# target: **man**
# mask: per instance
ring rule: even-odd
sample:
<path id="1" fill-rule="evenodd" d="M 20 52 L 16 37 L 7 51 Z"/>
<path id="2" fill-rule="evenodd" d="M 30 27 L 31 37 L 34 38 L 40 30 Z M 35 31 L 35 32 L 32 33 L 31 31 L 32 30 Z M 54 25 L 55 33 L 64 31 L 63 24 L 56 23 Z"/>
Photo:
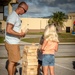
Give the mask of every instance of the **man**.
<path id="1" fill-rule="evenodd" d="M 26 33 L 21 30 L 21 33 L 20 31 L 21 25 L 21 21 L 19 15 L 21 15 L 25 13 L 26 13 L 27 9 L 28 11 L 28 6 L 25 2 L 21 2 L 18 6 L 17 9 L 10 14 L 7 19 L 6 24 L 5 38 L 5 47 L 7 51 L 8 55 L 9 64 L 8 65 L 8 75 L 14 75 L 16 66 L 16 64 L 20 59 L 20 50 L 19 46 L 20 38 L 25 36 Z"/>

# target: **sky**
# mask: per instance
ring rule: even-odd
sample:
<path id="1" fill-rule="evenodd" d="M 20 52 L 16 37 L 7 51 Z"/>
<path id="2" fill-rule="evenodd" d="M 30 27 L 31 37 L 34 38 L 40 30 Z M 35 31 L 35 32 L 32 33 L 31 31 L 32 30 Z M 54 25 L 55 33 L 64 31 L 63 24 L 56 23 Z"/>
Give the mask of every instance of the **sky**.
<path id="1" fill-rule="evenodd" d="M 50 16 L 55 12 L 61 11 L 66 14 L 70 12 L 75 12 L 75 0 L 18 0 L 19 2 L 24 1 L 28 4 L 29 8 L 27 12 L 25 12 L 27 13 L 20 16 L 22 17 L 43 17 Z M 4 13 L 5 11 L 4 15 L 7 16 L 8 14 L 8 10 L 7 12 L 8 8 L 7 6 L 3 9 L 5 9 Z M 13 5 L 13 9 L 14 11 L 17 7 L 17 4 L 15 5 Z"/>

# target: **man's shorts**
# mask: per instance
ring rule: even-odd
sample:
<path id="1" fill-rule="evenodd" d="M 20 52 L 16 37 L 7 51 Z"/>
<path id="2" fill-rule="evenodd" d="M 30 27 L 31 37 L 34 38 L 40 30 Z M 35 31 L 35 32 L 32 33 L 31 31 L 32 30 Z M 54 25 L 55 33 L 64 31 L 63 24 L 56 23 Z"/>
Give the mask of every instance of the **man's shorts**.
<path id="1" fill-rule="evenodd" d="M 7 51 L 8 56 L 8 60 L 14 62 L 18 62 L 20 59 L 21 58 L 20 53 L 20 49 L 19 44 L 8 44 L 6 41 L 5 43 L 5 47 Z"/>
<path id="2" fill-rule="evenodd" d="M 55 60 L 55 58 L 53 54 L 43 54 L 42 62 L 42 66 L 54 66 Z"/>

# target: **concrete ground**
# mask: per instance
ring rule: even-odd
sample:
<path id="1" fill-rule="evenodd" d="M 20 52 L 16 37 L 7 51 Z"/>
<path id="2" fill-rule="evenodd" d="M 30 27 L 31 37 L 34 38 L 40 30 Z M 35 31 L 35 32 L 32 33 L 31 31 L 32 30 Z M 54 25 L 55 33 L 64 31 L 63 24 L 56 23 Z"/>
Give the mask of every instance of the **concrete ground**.
<path id="1" fill-rule="evenodd" d="M 75 75 L 75 69 L 73 69 L 72 61 L 74 61 L 75 59 L 75 58 L 55 58 L 56 62 L 55 63 L 55 75 Z M 6 60 L 8 59 L 0 59 L 0 75 L 8 75 L 7 70 L 5 68 Z M 17 71 L 19 71 L 15 74 L 18 75 L 22 75 L 22 71 L 21 70 L 22 66 L 20 65 L 18 66 L 17 67 Z M 21 62 L 21 61 L 20 60 L 20 62 Z M 40 73 L 40 75 L 41 75 L 41 74 Z"/>

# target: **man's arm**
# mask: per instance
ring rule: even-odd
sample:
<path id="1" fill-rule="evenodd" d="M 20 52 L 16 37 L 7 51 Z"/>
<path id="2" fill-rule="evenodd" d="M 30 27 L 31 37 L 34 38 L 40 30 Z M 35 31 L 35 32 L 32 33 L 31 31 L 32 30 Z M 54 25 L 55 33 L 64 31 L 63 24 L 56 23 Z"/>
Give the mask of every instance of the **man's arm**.
<path id="1" fill-rule="evenodd" d="M 10 23 L 7 23 L 6 31 L 8 34 L 12 34 L 12 35 L 20 37 L 24 37 L 25 35 L 26 34 L 22 31 L 19 33 L 14 31 L 13 29 L 14 25 Z"/>

